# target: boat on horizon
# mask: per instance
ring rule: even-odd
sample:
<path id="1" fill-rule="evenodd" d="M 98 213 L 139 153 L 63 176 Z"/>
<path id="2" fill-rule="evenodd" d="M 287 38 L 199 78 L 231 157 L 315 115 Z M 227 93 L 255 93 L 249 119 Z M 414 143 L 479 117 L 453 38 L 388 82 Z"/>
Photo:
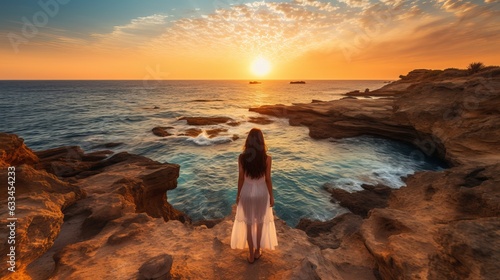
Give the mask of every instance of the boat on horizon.
<path id="1" fill-rule="evenodd" d="M 257 81 L 250 81 L 249 84 L 260 84 L 263 82 Z"/>
<path id="2" fill-rule="evenodd" d="M 306 82 L 304 81 L 291 81 L 290 84 L 306 84 Z"/>

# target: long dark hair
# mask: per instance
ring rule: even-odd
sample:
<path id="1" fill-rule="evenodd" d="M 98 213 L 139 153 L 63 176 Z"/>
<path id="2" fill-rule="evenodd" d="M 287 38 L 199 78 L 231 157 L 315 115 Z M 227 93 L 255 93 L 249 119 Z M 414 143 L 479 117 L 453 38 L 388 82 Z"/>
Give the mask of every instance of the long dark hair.
<path id="1" fill-rule="evenodd" d="M 263 134 L 261 130 L 253 127 L 250 131 L 247 137 L 245 144 L 243 148 L 243 153 L 239 156 L 239 160 L 242 165 L 245 174 L 254 179 L 257 179 L 265 175 L 267 165 L 266 162 L 267 158 L 266 147 Z"/>

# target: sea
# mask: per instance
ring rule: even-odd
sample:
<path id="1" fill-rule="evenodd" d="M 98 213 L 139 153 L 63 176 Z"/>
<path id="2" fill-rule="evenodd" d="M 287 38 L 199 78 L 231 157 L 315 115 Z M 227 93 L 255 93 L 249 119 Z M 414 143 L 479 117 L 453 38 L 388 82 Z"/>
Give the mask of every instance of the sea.
<path id="1" fill-rule="evenodd" d="M 271 104 L 309 103 L 313 100 L 333 100 L 342 98 L 344 93 L 354 90 L 376 89 L 384 86 L 384 81 L 366 80 L 353 80 L 309 81 L 305 84 L 290 84 L 288 80 L 264 81 L 260 84 L 251 84 L 247 81 L 165 81 L 0 81 L 0 132 L 14 133 L 25 139 L 26 144 L 35 151 L 70 145 L 79 145 L 87 152 L 102 150 L 104 144 L 112 142 L 123 144 L 110 149 L 117 153 L 123 151 L 144 156 L 163 163 L 175 163 L 181 165 L 177 188 L 167 192 L 168 200 L 173 206 L 186 213 L 194 220 L 217 219 L 230 215 L 237 191 L 238 166 L 237 161 L 249 129 L 257 127 L 263 131 L 268 149 L 273 158 L 272 177 L 275 200 L 274 213 L 291 227 L 296 226 L 300 219 L 328 220 L 348 210 L 331 201 L 330 195 L 324 188 L 325 184 L 351 192 L 361 190 L 361 184 L 383 184 L 395 189 L 404 186 L 403 178 L 418 171 L 443 169 L 445 165 L 434 158 L 414 157 L 416 148 L 405 143 L 369 136 L 340 139 L 315 140 L 308 136 L 308 128 L 303 126 L 290 126 L 287 119 L 264 116 L 272 120 L 271 124 L 258 124 L 250 122 L 251 118 L 262 116 L 248 108 Z M 189 126 L 181 117 L 212 117 L 216 116 L 230 117 L 240 125 L 221 124 L 200 126 Z M 172 136 L 158 137 L 151 132 L 156 126 L 167 127 Z M 200 128 L 203 132 L 197 137 L 179 135 L 192 128 Z M 212 138 L 205 132 L 212 129 L 221 129 L 222 133 Z"/>

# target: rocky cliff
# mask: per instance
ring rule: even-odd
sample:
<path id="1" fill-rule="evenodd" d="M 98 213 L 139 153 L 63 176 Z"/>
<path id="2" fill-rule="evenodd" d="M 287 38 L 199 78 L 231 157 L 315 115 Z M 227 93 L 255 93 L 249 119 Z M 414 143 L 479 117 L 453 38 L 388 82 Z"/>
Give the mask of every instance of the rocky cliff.
<path id="1" fill-rule="evenodd" d="M 498 121 L 500 109 L 500 69 L 496 67 L 470 76 L 449 77 L 446 71 L 432 70 L 411 72 L 406 78 L 388 85 L 371 93 L 363 94 L 363 98 L 348 98 L 325 102 L 316 101 L 309 104 L 296 104 L 291 106 L 279 105 L 269 105 L 249 109 L 264 114 L 288 118 L 290 125 L 304 125 L 308 127 L 310 136 L 314 138 L 337 138 L 350 137 L 368 134 L 407 142 L 416 146 L 422 152 L 440 157 L 452 165 L 469 164 L 489 164 L 500 162 L 500 156 L 498 142 L 500 138 L 500 122 Z M 381 98 L 372 98 L 372 93 L 376 96 L 378 92 L 391 92 L 392 96 Z"/>
<path id="2" fill-rule="evenodd" d="M 162 164 L 146 158 L 126 153 L 120 153 L 108 158 L 109 151 L 86 154 L 78 147 L 63 147 L 35 153 L 24 145 L 23 140 L 14 135 L 0 134 L 0 150 L 1 182 L 8 182 L 8 166 L 15 166 L 15 195 L 16 209 L 13 217 L 17 218 L 15 239 L 16 255 L 16 273 L 12 274 L 3 269 L 0 275 L 18 279 L 23 275 L 27 278 L 43 279 L 51 275 L 55 267 L 60 267 L 59 263 L 52 260 L 54 254 L 69 245 L 92 239 L 112 222 L 129 214 L 144 213 L 143 217 L 162 218 L 161 221 L 178 220 L 184 222 L 190 219 L 167 203 L 166 191 L 176 188 L 179 166 L 174 164 Z M 9 217 L 7 206 L 7 188 L 1 194 L 2 207 L 0 213 L 3 221 Z M 2 246 L 0 252 L 5 257 L 9 252 L 10 246 L 7 242 L 7 231 L 1 231 Z"/>
<path id="3" fill-rule="evenodd" d="M 368 134 L 407 142 L 416 146 L 413 156 L 434 155 L 448 162 L 451 168 L 440 172 L 420 172 L 406 178 L 406 187 L 392 191 L 379 186 L 368 186 L 360 193 L 347 193 L 332 186 L 325 186 L 332 194 L 332 199 L 367 219 L 362 220 L 357 216 L 340 217 L 328 222 L 322 222 L 303 220 L 298 226 L 307 232 L 311 241 L 321 247 L 341 246 L 348 240 L 339 238 L 336 233 L 339 219 L 348 224 L 351 234 L 358 237 L 357 243 L 350 242 L 349 254 L 366 250 L 373 257 L 375 274 L 384 279 L 497 279 L 500 267 L 500 67 L 489 67 L 475 74 L 471 74 L 464 70 L 416 70 L 377 91 L 363 93 L 339 100 L 325 102 L 315 101 L 310 104 L 279 105 L 265 106 L 249 109 L 258 113 L 288 118 L 291 125 L 304 125 L 309 127 L 310 136 L 316 138 L 340 138 Z"/>

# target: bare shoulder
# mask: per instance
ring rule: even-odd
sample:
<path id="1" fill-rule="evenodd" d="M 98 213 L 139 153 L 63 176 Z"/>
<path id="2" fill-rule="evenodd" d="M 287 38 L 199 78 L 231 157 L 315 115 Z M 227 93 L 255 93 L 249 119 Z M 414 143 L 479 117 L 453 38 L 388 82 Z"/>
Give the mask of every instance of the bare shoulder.
<path id="1" fill-rule="evenodd" d="M 266 160 L 267 162 L 271 162 L 272 160 L 272 156 L 271 155 L 267 155 L 267 159 Z"/>

